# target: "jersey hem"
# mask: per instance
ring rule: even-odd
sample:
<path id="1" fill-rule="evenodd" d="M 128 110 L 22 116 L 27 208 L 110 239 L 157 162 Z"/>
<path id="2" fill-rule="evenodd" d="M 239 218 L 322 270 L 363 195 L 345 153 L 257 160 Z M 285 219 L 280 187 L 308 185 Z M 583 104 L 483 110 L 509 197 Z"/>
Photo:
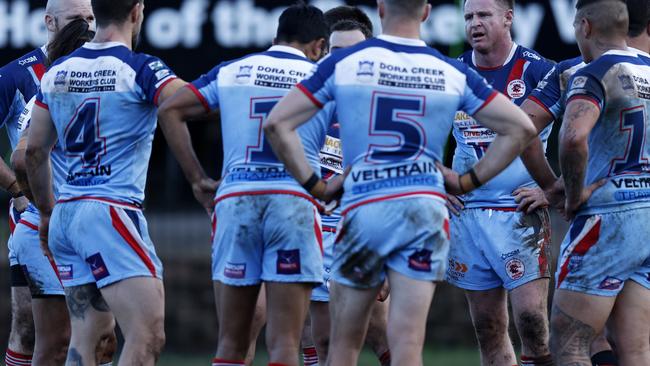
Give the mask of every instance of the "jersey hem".
<path id="1" fill-rule="evenodd" d="M 341 216 L 344 216 L 352 210 L 364 205 L 377 202 L 396 199 L 403 198 L 410 198 L 414 196 L 419 196 L 421 197 L 430 196 L 437 199 L 446 200 L 446 196 L 444 194 L 436 192 L 424 192 L 410 192 L 398 194 L 389 195 L 365 200 L 355 203 L 347 207 L 342 211 Z"/>
<path id="2" fill-rule="evenodd" d="M 551 116 L 555 119 L 557 119 L 557 116 L 553 113 L 551 111 L 543 102 L 534 96 L 533 95 L 529 95 L 528 98 L 530 101 L 535 103 L 543 109 Z"/>
<path id="3" fill-rule="evenodd" d="M 84 196 L 77 197 L 66 199 L 61 199 L 56 202 L 59 203 L 66 203 L 78 201 L 93 201 L 114 206 L 130 209 L 137 210 L 142 210 L 142 205 L 138 203 L 132 203 L 116 200 L 100 197 Z"/>
<path id="4" fill-rule="evenodd" d="M 215 206 L 221 201 L 225 199 L 234 197 L 252 195 L 250 196 L 267 195 L 291 195 L 299 197 L 307 200 L 311 202 L 315 206 L 319 208 L 321 207 L 316 200 L 312 197 L 306 194 L 299 192 L 287 190 L 262 190 L 258 191 L 247 191 L 237 192 L 226 194 L 222 196 L 217 197 L 214 201 Z"/>

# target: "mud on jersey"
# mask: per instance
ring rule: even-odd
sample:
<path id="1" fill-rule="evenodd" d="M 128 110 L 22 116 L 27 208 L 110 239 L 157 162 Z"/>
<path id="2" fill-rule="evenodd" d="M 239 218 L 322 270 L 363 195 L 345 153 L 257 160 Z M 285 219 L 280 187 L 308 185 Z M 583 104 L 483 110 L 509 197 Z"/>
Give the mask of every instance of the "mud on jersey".
<path id="1" fill-rule="evenodd" d="M 233 195 L 247 194 L 252 192 L 285 193 L 293 193 L 300 196 L 311 197 L 289 173 L 275 155 L 263 132 L 262 125 L 277 102 L 288 93 L 290 89 L 312 72 L 314 65 L 300 50 L 286 46 L 274 46 L 265 52 L 252 54 L 243 58 L 221 64 L 189 85 L 208 111 L 219 109 L 221 114 L 221 127 L 224 149 L 223 180 L 217 193 L 217 200 Z M 307 158 L 314 171 L 320 172 L 319 152 L 325 141 L 325 136 L 333 114 L 333 104 L 298 129 Z"/>
<path id="2" fill-rule="evenodd" d="M 549 71 L 553 67 L 553 63 L 545 59 L 535 52 L 522 46 L 513 45 L 512 51 L 504 65 L 500 67 L 487 69 L 476 66 L 472 50 L 466 53 L 459 59 L 475 70 L 482 76 L 497 90 L 512 100 L 515 104 L 520 105 Z M 534 181 L 528 172 L 520 158 L 516 158 L 505 170 L 481 187 L 463 196 L 466 208 L 491 207 L 517 207 L 512 192 L 518 188 L 526 186 L 535 186 Z M 453 162 L 453 169 L 462 173 L 467 171 L 477 163 L 487 150 L 489 146 L 496 137 L 496 133 L 480 124 L 464 111 L 459 111 L 455 117 L 453 134 L 457 144 Z M 545 146 L 552 126 L 548 126 L 540 135 Z"/>
<path id="3" fill-rule="evenodd" d="M 580 209 L 579 214 L 595 214 L 612 212 L 639 207 L 650 207 L 650 147 L 648 143 L 650 127 L 650 118 L 647 113 L 650 106 L 650 68 L 649 59 L 627 51 L 609 51 L 575 73 L 570 82 L 567 94 L 567 104 L 574 99 L 583 99 L 594 103 L 600 110 L 600 116 L 589 137 L 589 154 L 585 182 L 586 186 L 605 178 L 608 182 L 596 191 Z"/>

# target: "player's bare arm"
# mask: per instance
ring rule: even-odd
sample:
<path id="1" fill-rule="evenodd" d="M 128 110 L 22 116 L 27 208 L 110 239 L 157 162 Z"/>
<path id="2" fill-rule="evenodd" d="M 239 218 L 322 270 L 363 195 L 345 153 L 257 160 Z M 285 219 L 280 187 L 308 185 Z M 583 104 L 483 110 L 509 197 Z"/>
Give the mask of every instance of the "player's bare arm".
<path id="1" fill-rule="evenodd" d="M 495 131 L 498 135 L 484 156 L 471 171 L 460 176 L 450 170 L 439 165 L 444 173 L 448 192 L 454 194 L 464 194 L 478 187 L 483 183 L 488 181 L 508 166 L 528 145 L 532 138 L 536 136 L 536 129 L 528 116 L 519 108 L 513 104 L 503 95 L 497 94 L 494 99 L 474 116 L 481 124 Z"/>
<path id="2" fill-rule="evenodd" d="M 195 153 L 186 121 L 192 119 L 206 116 L 208 113 L 199 98 L 188 88 L 184 86 L 185 82 L 179 81 L 170 83 L 163 93 L 169 89 L 174 94 L 164 99 L 159 110 L 159 123 L 169 146 L 184 172 L 187 180 L 191 183 L 194 194 L 199 203 L 211 214 L 214 206 L 214 195 L 219 183 L 207 176 Z"/>
<path id="3" fill-rule="evenodd" d="M 41 106 L 35 105 L 32 114 L 32 119 L 26 153 L 26 159 L 27 175 L 34 198 L 34 202 L 41 214 L 41 223 L 39 226 L 39 232 L 41 240 L 41 246 L 45 253 L 50 255 L 47 246 L 47 236 L 49 228 L 49 221 L 55 202 L 52 184 L 52 173 L 50 163 L 50 153 L 56 142 L 57 134 L 49 111 Z"/>
<path id="4" fill-rule="evenodd" d="M 11 165 L 16 177 L 17 184 L 21 192 L 25 195 L 26 199 L 33 200 L 33 196 L 30 189 L 27 176 L 26 161 L 25 155 L 27 146 L 29 127 L 22 134 L 18 143 L 14 151 L 11 156 Z"/>
<path id="5" fill-rule="evenodd" d="M 276 155 L 285 165 L 287 169 L 297 181 L 303 185 L 312 195 L 327 202 L 339 191 L 343 181 L 343 175 L 327 181 L 321 180 L 314 180 L 316 174 L 308 164 L 300 138 L 296 131 L 298 127 L 306 122 L 319 111 L 318 107 L 303 93 L 298 88 L 294 88 L 275 106 L 264 125 L 264 132 Z"/>
<path id="6" fill-rule="evenodd" d="M 560 131 L 560 162 L 562 174 L 565 183 L 566 199 L 565 208 L 566 214 L 570 219 L 575 212 L 591 195 L 594 189 L 590 188 L 585 189 L 584 182 L 587 160 L 589 152 L 588 143 L 589 134 L 596 123 L 600 115 L 600 110 L 595 104 L 589 101 L 580 99 L 570 100 L 567 106 L 562 127 Z"/>

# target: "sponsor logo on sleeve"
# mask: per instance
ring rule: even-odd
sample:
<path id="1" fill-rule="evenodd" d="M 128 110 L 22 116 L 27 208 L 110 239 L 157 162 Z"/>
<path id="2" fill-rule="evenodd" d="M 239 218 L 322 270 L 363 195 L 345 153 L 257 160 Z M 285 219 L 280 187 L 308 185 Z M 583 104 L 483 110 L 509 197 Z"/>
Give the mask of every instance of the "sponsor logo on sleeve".
<path id="1" fill-rule="evenodd" d="M 170 75 L 171 73 L 172 72 L 168 69 L 163 69 L 159 71 L 158 70 L 155 74 L 155 78 L 156 76 L 157 80 L 160 80 Z"/>
<path id="2" fill-rule="evenodd" d="M 17 61 L 20 66 L 24 66 L 31 63 L 37 62 L 38 60 L 36 56 L 31 56 L 31 57 Z"/>
<path id="3" fill-rule="evenodd" d="M 96 253 L 85 260 L 90 266 L 93 275 L 96 281 L 102 280 L 110 275 L 110 274 L 100 253 Z"/>
<path id="4" fill-rule="evenodd" d="M 73 278 L 73 265 L 58 265 L 57 268 L 60 280 L 72 280 Z"/>
<path id="5" fill-rule="evenodd" d="M 571 89 L 584 88 L 586 85 L 588 79 L 586 78 L 588 77 L 581 76 L 577 76 L 579 77 L 575 77 L 571 86 Z"/>
<path id="6" fill-rule="evenodd" d="M 246 264 L 244 263 L 232 263 L 228 262 L 225 267 L 224 270 L 224 276 L 230 278 L 237 279 L 241 279 L 245 278 L 246 270 Z"/>
<path id="7" fill-rule="evenodd" d="M 301 273 L 301 267 L 300 252 L 299 248 L 294 250 L 278 250 L 277 255 L 277 274 L 288 275 L 293 275 Z"/>
<path id="8" fill-rule="evenodd" d="M 513 258 L 507 262 L 505 267 L 507 275 L 514 280 L 518 280 L 522 278 L 525 274 L 525 265 L 521 260 L 517 258 Z"/>
<path id="9" fill-rule="evenodd" d="M 165 65 L 161 62 L 163 61 L 157 60 L 159 61 L 155 61 L 148 64 L 148 67 L 154 72 L 165 68 Z"/>

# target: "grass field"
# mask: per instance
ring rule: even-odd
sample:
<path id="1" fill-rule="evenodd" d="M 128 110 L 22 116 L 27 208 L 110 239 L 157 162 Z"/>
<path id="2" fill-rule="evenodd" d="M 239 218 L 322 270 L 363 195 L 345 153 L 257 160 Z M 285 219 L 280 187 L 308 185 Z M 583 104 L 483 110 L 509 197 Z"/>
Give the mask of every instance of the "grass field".
<path id="1" fill-rule="evenodd" d="M 448 365 L 463 366 L 472 366 L 479 365 L 479 358 L 478 353 L 474 350 L 450 349 L 452 350 L 434 349 L 425 349 L 424 356 L 424 366 Z M 159 366 L 205 366 L 210 364 L 211 355 L 181 354 L 164 353 L 158 363 Z M 368 351 L 364 351 L 359 362 L 358 366 L 377 366 L 379 363 L 373 353 Z M 254 366 L 266 366 L 268 361 L 266 353 L 260 352 L 254 363 Z"/>

